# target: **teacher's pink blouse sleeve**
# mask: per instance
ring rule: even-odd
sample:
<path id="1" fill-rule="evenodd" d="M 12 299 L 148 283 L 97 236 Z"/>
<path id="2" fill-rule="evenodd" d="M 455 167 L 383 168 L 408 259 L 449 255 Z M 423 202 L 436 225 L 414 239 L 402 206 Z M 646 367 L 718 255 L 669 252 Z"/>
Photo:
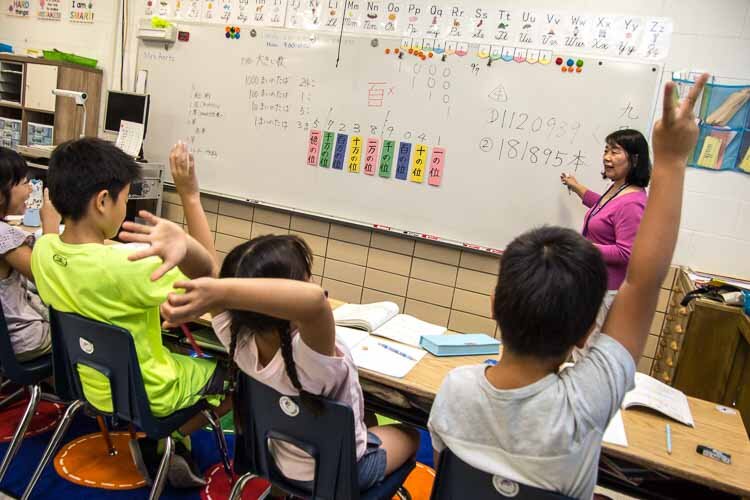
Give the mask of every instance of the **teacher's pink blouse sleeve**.
<path id="1" fill-rule="evenodd" d="M 591 190 L 587 190 L 582 199 L 582 203 L 587 207 L 590 208 L 594 206 L 600 197 L 600 194 L 596 193 Z"/>

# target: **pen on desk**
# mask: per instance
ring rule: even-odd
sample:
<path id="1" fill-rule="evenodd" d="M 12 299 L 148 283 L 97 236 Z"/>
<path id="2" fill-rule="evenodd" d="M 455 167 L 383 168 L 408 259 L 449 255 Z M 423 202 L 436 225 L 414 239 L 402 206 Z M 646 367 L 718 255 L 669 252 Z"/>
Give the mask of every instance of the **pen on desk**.
<path id="1" fill-rule="evenodd" d="M 671 429 L 670 424 L 666 424 L 666 441 L 667 453 L 671 455 L 672 453 L 672 448 Z"/>
<path id="2" fill-rule="evenodd" d="M 412 361 L 417 361 L 416 359 L 409 355 L 387 344 L 382 343 L 378 343 L 379 346 L 385 349 L 401 356 Z"/>

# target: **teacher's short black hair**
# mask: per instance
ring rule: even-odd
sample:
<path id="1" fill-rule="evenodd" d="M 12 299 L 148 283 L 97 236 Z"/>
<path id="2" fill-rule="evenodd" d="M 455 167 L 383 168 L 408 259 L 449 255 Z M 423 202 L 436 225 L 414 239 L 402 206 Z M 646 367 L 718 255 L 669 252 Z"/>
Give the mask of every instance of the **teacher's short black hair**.
<path id="1" fill-rule="evenodd" d="M 493 305 L 494 314 L 499 327 L 505 348 L 518 355 L 547 359 L 561 358 L 582 338 L 587 334 L 594 323 L 607 288 L 607 270 L 600 251 L 578 233 L 570 229 L 551 226 L 546 226 L 526 232 L 512 241 L 503 253 Z"/>
<path id="2" fill-rule="evenodd" d="M 628 184 L 644 188 L 649 185 L 651 173 L 651 163 L 648 143 L 646 139 L 639 131 L 632 129 L 618 130 L 608 135 L 605 140 L 607 144 L 611 146 L 615 145 L 619 146 L 627 153 L 631 167 L 628 173 L 626 180 Z"/>
<path id="3" fill-rule="evenodd" d="M 89 137 L 63 143 L 54 150 L 50 158 L 47 177 L 50 199 L 63 218 L 68 218 L 74 221 L 79 220 L 85 216 L 89 202 L 99 191 L 106 190 L 115 202 L 124 187 L 140 178 L 140 168 L 134 160 L 112 143 L 96 138 Z"/>

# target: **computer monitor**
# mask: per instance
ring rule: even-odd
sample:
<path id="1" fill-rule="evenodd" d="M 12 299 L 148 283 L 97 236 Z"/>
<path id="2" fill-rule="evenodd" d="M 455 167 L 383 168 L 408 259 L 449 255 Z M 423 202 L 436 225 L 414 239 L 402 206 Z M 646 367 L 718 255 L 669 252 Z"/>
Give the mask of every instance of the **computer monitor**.
<path id="1" fill-rule="evenodd" d="M 105 131 L 117 134 L 120 129 L 120 122 L 123 120 L 144 124 L 144 136 L 145 136 L 148 118 L 150 98 L 149 94 L 141 94 L 116 91 L 108 91 L 104 128 Z"/>

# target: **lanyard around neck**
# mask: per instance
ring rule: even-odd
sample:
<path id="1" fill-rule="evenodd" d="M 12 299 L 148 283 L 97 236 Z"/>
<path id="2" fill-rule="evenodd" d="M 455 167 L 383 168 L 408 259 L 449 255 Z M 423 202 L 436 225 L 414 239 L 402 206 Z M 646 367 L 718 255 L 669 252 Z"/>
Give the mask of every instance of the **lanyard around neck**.
<path id="1" fill-rule="evenodd" d="M 627 182 L 617 189 L 617 190 L 607 201 L 600 205 L 602 199 L 604 199 L 610 191 L 614 185 L 613 183 L 598 200 L 586 218 L 582 234 L 585 238 L 588 234 L 588 231 L 590 220 L 596 215 L 610 202 L 614 199 L 625 189 L 630 186 Z"/>

